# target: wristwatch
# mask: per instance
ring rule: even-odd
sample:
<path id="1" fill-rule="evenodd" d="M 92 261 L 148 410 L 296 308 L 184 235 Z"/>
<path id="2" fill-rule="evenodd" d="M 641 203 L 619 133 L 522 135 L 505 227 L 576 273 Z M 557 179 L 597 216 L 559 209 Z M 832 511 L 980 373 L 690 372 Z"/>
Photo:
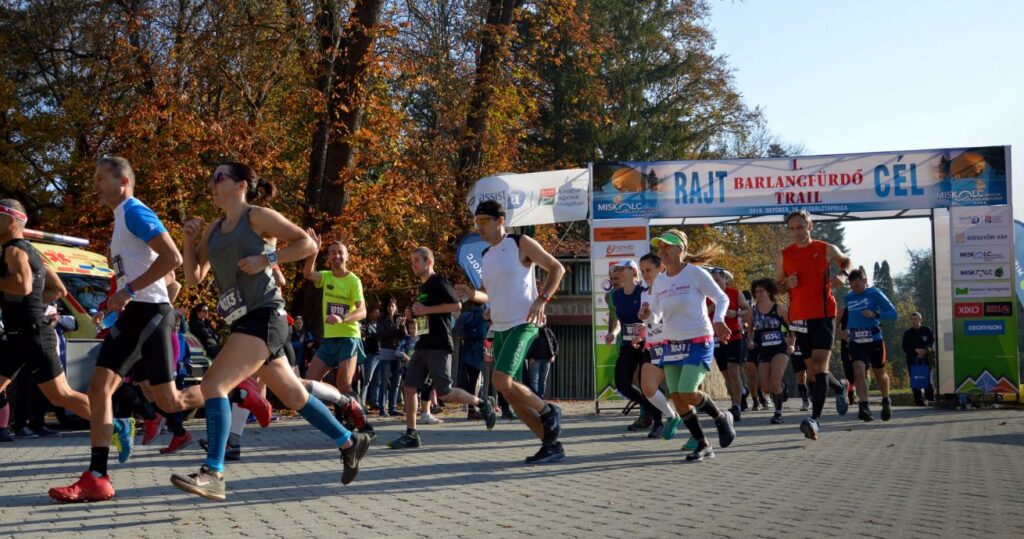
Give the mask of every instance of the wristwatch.
<path id="1" fill-rule="evenodd" d="M 550 302 L 552 298 L 552 296 L 546 293 L 542 292 L 541 292 L 538 297 L 544 301 L 546 303 Z"/>
<path id="2" fill-rule="evenodd" d="M 271 252 L 266 254 L 266 257 L 268 261 L 268 265 L 272 267 L 278 263 L 278 257 L 275 250 L 275 252 Z"/>

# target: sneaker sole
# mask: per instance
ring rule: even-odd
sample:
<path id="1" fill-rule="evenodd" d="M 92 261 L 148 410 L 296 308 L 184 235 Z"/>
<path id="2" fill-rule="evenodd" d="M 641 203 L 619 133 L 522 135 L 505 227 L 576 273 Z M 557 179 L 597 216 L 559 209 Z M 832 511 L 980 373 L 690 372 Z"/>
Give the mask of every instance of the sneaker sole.
<path id="1" fill-rule="evenodd" d="M 197 495 L 204 498 L 216 501 L 222 501 L 226 499 L 226 495 L 222 493 L 212 493 L 183 481 L 178 480 L 176 476 L 172 476 L 171 481 L 172 485 L 186 492 Z"/>
<path id="2" fill-rule="evenodd" d="M 527 461 L 526 464 L 540 464 L 556 462 L 565 459 L 565 452 L 551 455 L 542 459 L 531 461 Z"/>
<path id="3" fill-rule="evenodd" d="M 177 452 L 193 444 L 196 440 L 191 440 L 175 448 L 177 449 L 170 450 L 167 448 L 163 448 L 158 451 L 162 454 L 172 454 Z"/>
<path id="4" fill-rule="evenodd" d="M 707 459 L 710 459 L 715 457 L 715 453 L 711 453 L 707 455 L 704 455 L 694 459 L 686 458 L 686 462 L 690 463 L 694 463 L 701 462 Z"/>
<path id="5" fill-rule="evenodd" d="M 49 497 L 54 500 L 63 503 L 88 503 L 93 502 L 106 501 L 114 498 L 115 494 L 110 495 L 105 497 L 96 498 L 78 499 L 70 499 L 58 496 L 56 496 L 52 493 L 48 493 Z"/>
<path id="6" fill-rule="evenodd" d="M 805 438 L 816 441 L 818 438 L 818 434 L 809 423 L 803 422 L 800 426 L 800 431 L 804 434 Z"/>

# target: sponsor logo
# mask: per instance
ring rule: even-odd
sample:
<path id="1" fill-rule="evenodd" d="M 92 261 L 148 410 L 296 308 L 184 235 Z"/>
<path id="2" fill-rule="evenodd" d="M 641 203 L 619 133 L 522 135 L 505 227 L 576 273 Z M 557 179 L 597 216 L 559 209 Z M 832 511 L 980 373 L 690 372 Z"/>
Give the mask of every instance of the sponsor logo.
<path id="1" fill-rule="evenodd" d="M 557 201 L 559 206 L 567 207 L 570 206 L 584 206 L 588 203 L 587 196 L 587 190 L 574 187 L 568 184 L 566 184 L 557 189 Z"/>
<path id="2" fill-rule="evenodd" d="M 1012 302 L 1006 301 L 1000 302 L 984 302 L 984 316 L 989 317 L 995 317 L 1012 316 Z"/>
<path id="3" fill-rule="evenodd" d="M 478 202 L 484 202 L 490 200 L 494 200 L 504 205 L 505 201 L 506 193 L 505 191 L 500 191 L 496 192 L 484 193 L 479 194 L 478 198 Z"/>
<path id="4" fill-rule="evenodd" d="M 635 256 L 635 246 L 631 244 L 615 243 L 606 246 L 606 257 L 631 257 Z"/>
<path id="5" fill-rule="evenodd" d="M 1009 273 L 1004 265 L 988 265 L 986 266 L 961 266 L 954 268 L 954 278 L 965 280 L 996 279 L 1002 278 Z"/>
<path id="6" fill-rule="evenodd" d="M 1006 222 L 1003 215 L 991 214 L 963 216 L 958 216 L 956 223 L 958 225 L 982 225 L 1003 224 Z"/>
<path id="7" fill-rule="evenodd" d="M 1008 249 L 989 248 L 962 248 L 957 249 L 955 257 L 957 262 L 1003 262 L 1009 260 L 1009 253 Z"/>
<path id="8" fill-rule="evenodd" d="M 556 189 L 552 187 L 553 188 L 544 188 L 540 190 L 539 195 L 539 199 L 538 204 L 544 206 L 554 206 L 556 202 L 557 197 L 556 193 Z"/>
<path id="9" fill-rule="evenodd" d="M 522 191 L 515 190 L 513 191 L 509 191 L 508 196 L 508 202 L 507 207 L 510 209 L 517 209 L 521 207 L 526 203 L 528 198 L 526 193 Z"/>
<path id="10" fill-rule="evenodd" d="M 966 321 L 964 324 L 965 334 L 968 336 L 996 336 L 1005 334 L 1005 322 L 1001 320 L 997 321 Z"/>
<path id="11" fill-rule="evenodd" d="M 972 230 L 957 232 L 954 237 L 957 244 L 1010 244 L 1010 233 L 1002 230 L 983 230 Z"/>
<path id="12" fill-rule="evenodd" d="M 959 298 L 975 298 L 998 297 L 1005 297 L 1011 295 L 1013 292 L 1010 284 L 995 283 L 991 284 L 981 284 L 959 285 L 954 286 L 954 297 Z"/>
<path id="13" fill-rule="evenodd" d="M 969 318 L 982 317 L 983 307 L 982 303 L 960 303 L 955 305 L 955 316 L 958 318 L 971 317 Z"/>

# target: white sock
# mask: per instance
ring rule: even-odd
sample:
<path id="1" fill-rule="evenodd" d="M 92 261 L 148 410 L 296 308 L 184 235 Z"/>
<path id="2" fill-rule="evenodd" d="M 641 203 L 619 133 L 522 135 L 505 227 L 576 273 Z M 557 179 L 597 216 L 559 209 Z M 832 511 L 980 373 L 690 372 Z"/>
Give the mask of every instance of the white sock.
<path id="1" fill-rule="evenodd" d="M 662 412 L 665 418 L 670 418 L 675 417 L 677 413 L 661 391 L 658 389 L 653 397 L 649 397 L 649 401 Z"/>
<path id="2" fill-rule="evenodd" d="M 235 404 L 232 404 L 230 434 L 234 434 L 240 437 L 242 434 L 246 424 L 250 411 Z"/>
<path id="3" fill-rule="evenodd" d="M 318 399 L 326 403 L 336 404 L 340 401 L 342 396 L 336 387 L 318 381 L 304 380 L 303 383 L 305 385 L 308 392 Z"/>

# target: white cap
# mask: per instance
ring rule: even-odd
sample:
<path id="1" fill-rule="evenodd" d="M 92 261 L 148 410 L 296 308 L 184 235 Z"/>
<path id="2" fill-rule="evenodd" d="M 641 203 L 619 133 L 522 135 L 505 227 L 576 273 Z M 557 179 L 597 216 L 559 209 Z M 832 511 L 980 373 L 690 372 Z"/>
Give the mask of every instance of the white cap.
<path id="1" fill-rule="evenodd" d="M 633 269 L 635 273 L 639 275 L 640 271 L 638 265 L 634 260 L 630 259 L 624 259 L 615 263 L 613 267 L 616 268 L 624 268 L 628 267 Z"/>

